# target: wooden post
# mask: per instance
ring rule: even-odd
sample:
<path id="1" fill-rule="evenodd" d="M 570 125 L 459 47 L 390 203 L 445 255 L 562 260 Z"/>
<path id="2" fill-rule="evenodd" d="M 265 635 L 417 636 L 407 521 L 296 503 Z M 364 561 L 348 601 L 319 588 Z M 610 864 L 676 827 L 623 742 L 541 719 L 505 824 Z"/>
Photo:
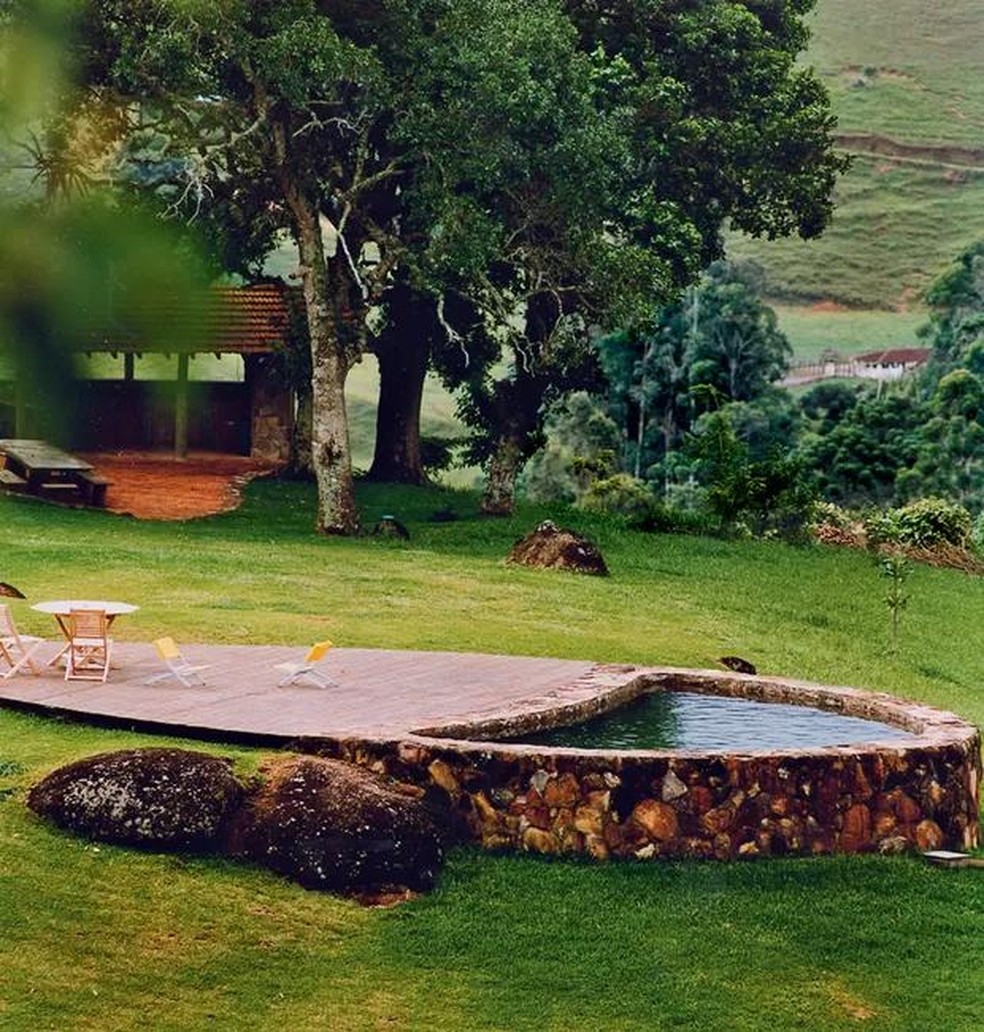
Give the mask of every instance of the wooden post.
<path id="1" fill-rule="evenodd" d="M 124 381 L 133 381 L 135 369 L 134 362 L 134 354 L 131 352 L 125 352 L 123 356 L 124 374 Z"/>
<path id="2" fill-rule="evenodd" d="M 28 412 L 25 391 L 16 377 L 13 384 L 14 396 L 14 438 L 25 438 L 30 436 L 28 424 Z"/>
<path id="3" fill-rule="evenodd" d="M 187 456 L 188 448 L 188 391 L 189 357 L 188 353 L 179 353 L 178 358 L 176 387 L 175 396 L 174 449 L 176 459 L 182 459 Z"/>

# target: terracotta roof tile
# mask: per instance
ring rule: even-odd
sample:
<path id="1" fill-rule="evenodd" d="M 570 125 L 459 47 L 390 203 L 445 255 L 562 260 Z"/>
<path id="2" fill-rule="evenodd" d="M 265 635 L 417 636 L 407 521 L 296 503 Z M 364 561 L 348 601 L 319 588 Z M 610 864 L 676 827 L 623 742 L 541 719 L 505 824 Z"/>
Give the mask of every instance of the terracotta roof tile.
<path id="1" fill-rule="evenodd" d="M 265 284 L 242 288 L 228 287 L 214 288 L 220 302 L 209 311 L 206 323 L 211 350 L 243 353 L 272 351 L 284 339 L 289 319 L 289 314 L 283 288 Z"/>
<path id="2" fill-rule="evenodd" d="M 267 353 L 275 350 L 285 339 L 289 321 L 287 292 L 291 289 L 273 284 L 258 284 L 244 287 L 219 286 L 211 288 L 204 309 L 196 314 L 176 299 L 162 296 L 147 301 L 140 313 L 142 319 L 160 334 L 153 340 L 142 339 L 139 330 L 122 328 L 86 351 L 159 352 Z"/>
<path id="3" fill-rule="evenodd" d="M 928 360 L 931 352 L 930 348 L 894 348 L 854 356 L 855 361 L 871 364 L 887 363 L 891 364 L 898 363 L 907 363 L 919 364 Z"/>

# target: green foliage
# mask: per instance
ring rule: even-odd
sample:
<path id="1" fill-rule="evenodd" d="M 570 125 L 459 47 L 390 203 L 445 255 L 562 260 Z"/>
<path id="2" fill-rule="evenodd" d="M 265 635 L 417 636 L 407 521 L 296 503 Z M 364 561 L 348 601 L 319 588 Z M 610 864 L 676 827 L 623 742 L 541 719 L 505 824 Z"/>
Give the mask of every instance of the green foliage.
<path id="1" fill-rule="evenodd" d="M 984 556 L 984 512 L 977 515 L 972 524 L 970 533 L 968 537 L 968 545 L 977 556 Z"/>
<path id="2" fill-rule="evenodd" d="M 801 456 L 818 471 L 823 496 L 852 505 L 897 503 L 937 495 L 977 508 L 984 502 L 984 253 L 984 243 L 967 249 L 935 283 L 928 296 L 936 308 L 925 334 L 932 347 L 932 359 L 919 375 L 905 384 L 881 385 L 875 390 L 823 383 L 805 392 L 799 401 L 805 428 L 798 445 Z"/>
<path id="3" fill-rule="evenodd" d="M 975 349 L 984 339 L 984 236 L 975 243 L 963 251 L 953 263 L 936 278 L 926 293 L 926 301 L 933 309 L 928 333 L 934 352 L 930 375 L 937 376 L 968 360 L 979 366 L 979 347 Z"/>
<path id="4" fill-rule="evenodd" d="M 587 511 L 627 517 L 633 524 L 647 520 L 654 506 L 654 498 L 648 487 L 642 482 L 623 472 L 606 478 L 594 480 L 579 502 L 580 507 Z"/>
<path id="5" fill-rule="evenodd" d="M 814 414 L 811 426 L 800 442 L 798 452 L 808 467 L 816 471 L 820 492 L 825 498 L 854 507 L 890 502 L 896 497 L 896 482 L 900 471 L 914 466 L 918 458 L 927 416 L 925 405 L 916 398 L 896 390 L 889 390 L 880 395 L 870 391 L 859 394 L 856 403 L 845 408 L 849 400 L 841 395 L 833 401 L 834 411 L 815 405 L 811 397 L 809 410 Z"/>
<path id="6" fill-rule="evenodd" d="M 41 211 L 0 209 L 0 360 L 18 384 L 27 419 L 18 434 L 70 442 L 74 432 L 75 368 L 85 347 L 97 341 L 138 339 L 149 348 L 163 351 L 208 349 L 207 316 L 204 269 L 194 249 L 182 235 L 143 212 L 95 197 L 70 199 Z M 182 305 L 156 308 L 146 301 L 156 294 L 182 297 Z"/>
<path id="7" fill-rule="evenodd" d="M 912 572 L 912 563 L 900 552 L 893 550 L 885 550 L 879 556 L 879 571 L 888 581 L 888 586 L 884 601 L 891 614 L 892 632 L 892 641 L 891 650 L 894 654 L 897 650 L 902 615 L 907 607 L 911 597 L 906 593 L 905 586 Z"/>
<path id="8" fill-rule="evenodd" d="M 856 517 L 846 510 L 836 504 L 818 499 L 812 509 L 810 523 L 811 527 L 816 527 L 825 525 L 840 530 L 849 530 L 856 524 Z"/>
<path id="9" fill-rule="evenodd" d="M 576 391 L 563 397 L 551 406 L 544 419 L 545 444 L 527 463 L 521 476 L 520 490 L 529 500 L 537 502 L 561 501 L 570 502 L 579 500 L 593 479 L 611 474 L 619 444 L 617 427 L 604 411 L 597 398 L 583 391 Z"/>
<path id="10" fill-rule="evenodd" d="M 699 477 L 706 485 L 707 506 L 723 531 L 761 536 L 777 536 L 794 541 L 804 540 L 816 497 L 815 487 L 801 459 L 788 453 L 776 453 L 765 459 L 753 460 L 747 444 L 739 439 L 726 411 L 704 416 L 698 423 L 688 449 L 696 462 Z"/>
<path id="11" fill-rule="evenodd" d="M 456 461 L 455 452 L 460 443 L 460 439 L 423 435 L 420 440 L 421 462 L 424 469 L 429 475 L 443 472 L 449 469 Z"/>
<path id="12" fill-rule="evenodd" d="M 962 548 L 966 543 L 972 527 L 972 518 L 967 509 L 960 505 L 944 499 L 928 497 L 920 499 L 900 508 L 866 514 L 863 522 L 869 545 L 876 546 L 893 543 L 929 549 L 939 545 L 953 545 Z"/>
<path id="13" fill-rule="evenodd" d="M 700 492 L 699 497 L 687 499 L 688 504 L 682 505 L 654 500 L 643 513 L 632 520 L 630 525 L 635 529 L 655 534 L 688 534 L 711 535 L 719 533 L 719 528 L 714 517 L 703 503 L 704 493 Z"/>
<path id="14" fill-rule="evenodd" d="M 638 476 L 669 481 L 672 456 L 701 410 L 729 401 L 750 402 L 762 397 L 785 370 L 789 351 L 788 342 L 778 329 L 775 314 L 756 296 L 756 271 L 752 266 L 715 262 L 698 284 L 676 303 L 658 308 L 652 320 L 602 338 L 595 343 L 608 384 L 608 408 L 623 434 L 623 466 Z M 788 441 L 790 426 L 778 431 L 776 424 L 792 411 L 775 393 L 758 410 L 745 409 L 747 438 L 779 431 Z M 734 422 L 742 420 L 735 409 Z"/>
<path id="15" fill-rule="evenodd" d="M 792 349 L 778 327 L 776 315 L 756 294 L 760 284 L 749 278 L 746 267 L 719 262 L 712 265 L 691 301 L 692 317 L 689 360 L 691 385 L 710 385 L 725 398 L 736 401 L 748 401 L 762 394 L 767 386 L 784 376 Z"/>

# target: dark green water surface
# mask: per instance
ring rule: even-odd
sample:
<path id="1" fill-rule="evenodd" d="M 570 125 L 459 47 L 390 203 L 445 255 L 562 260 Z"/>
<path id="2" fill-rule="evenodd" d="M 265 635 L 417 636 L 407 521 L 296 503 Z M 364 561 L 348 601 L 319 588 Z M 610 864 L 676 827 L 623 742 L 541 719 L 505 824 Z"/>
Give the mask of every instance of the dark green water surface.
<path id="1" fill-rule="evenodd" d="M 765 749 L 810 748 L 912 738 L 909 732 L 885 723 L 802 706 L 685 692 L 656 692 L 642 696 L 625 706 L 587 721 L 515 737 L 509 741 L 540 745 L 600 749 L 692 749 L 710 751 Z"/>

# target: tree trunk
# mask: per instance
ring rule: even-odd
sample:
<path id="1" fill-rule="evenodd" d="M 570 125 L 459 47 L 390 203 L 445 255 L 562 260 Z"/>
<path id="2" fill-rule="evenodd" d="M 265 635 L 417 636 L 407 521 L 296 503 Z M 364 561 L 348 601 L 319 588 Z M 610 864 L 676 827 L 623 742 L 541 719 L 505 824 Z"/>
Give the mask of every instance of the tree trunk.
<path id="1" fill-rule="evenodd" d="M 495 451 L 489 461 L 485 481 L 481 510 L 485 515 L 502 516 L 510 516 L 514 510 L 516 480 L 523 461 L 523 451 L 521 442 L 515 435 L 502 435 L 497 443 Z"/>
<path id="2" fill-rule="evenodd" d="M 671 482 L 670 475 L 669 460 L 676 435 L 676 421 L 671 401 L 665 409 L 661 423 L 661 430 L 664 445 L 663 464 L 664 469 L 663 486 L 663 494 L 664 502 L 669 502 L 670 486 Z"/>
<path id="3" fill-rule="evenodd" d="M 310 336 L 312 367 L 311 400 L 311 456 L 318 494 L 316 529 L 319 533 L 350 535 L 358 531 L 358 512 L 354 489 L 344 392 L 344 386 L 348 368 L 335 323 L 335 307 L 330 297 L 326 262 L 316 206 L 295 183 L 285 191 L 294 218 L 303 278 L 303 291 Z"/>
<path id="4" fill-rule="evenodd" d="M 413 326 L 399 342 L 389 334 L 379 340 L 375 348 L 379 366 L 380 384 L 374 456 L 368 479 L 390 483 L 426 484 L 427 480 L 421 460 L 420 435 L 421 402 L 429 355 L 429 344 L 425 335 L 415 332 Z"/>

